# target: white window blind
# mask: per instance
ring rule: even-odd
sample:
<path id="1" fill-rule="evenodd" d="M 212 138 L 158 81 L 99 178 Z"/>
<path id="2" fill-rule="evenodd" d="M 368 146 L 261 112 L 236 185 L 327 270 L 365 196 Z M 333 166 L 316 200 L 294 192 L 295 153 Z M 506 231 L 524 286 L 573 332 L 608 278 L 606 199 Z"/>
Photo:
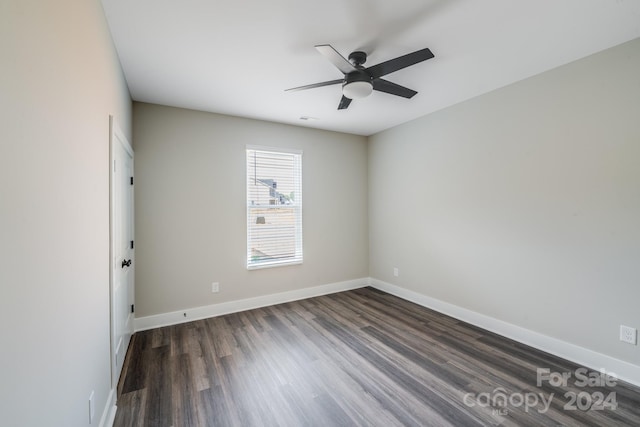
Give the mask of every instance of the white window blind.
<path id="1" fill-rule="evenodd" d="M 247 268 L 250 269 L 302 263 L 303 259 L 302 242 L 302 170 L 302 152 L 285 151 L 248 147 L 246 151 L 247 165 Z"/>

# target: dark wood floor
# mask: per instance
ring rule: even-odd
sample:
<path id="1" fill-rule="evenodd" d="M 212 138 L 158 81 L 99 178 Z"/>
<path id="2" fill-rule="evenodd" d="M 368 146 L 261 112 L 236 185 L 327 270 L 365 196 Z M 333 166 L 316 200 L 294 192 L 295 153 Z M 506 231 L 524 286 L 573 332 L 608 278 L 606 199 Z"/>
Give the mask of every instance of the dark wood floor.
<path id="1" fill-rule="evenodd" d="M 136 333 L 133 338 L 120 384 L 115 426 L 364 426 L 466 426 L 497 425 L 640 426 L 640 389 L 619 381 L 614 386 L 604 387 L 582 385 L 580 366 L 574 364 L 373 289 L 364 288 L 356 290 Z M 552 379 L 559 379 L 553 373 L 573 375 L 564 386 L 545 380 L 537 387 L 537 368 L 547 368 Z M 542 400 L 550 403 L 547 411 Z"/>

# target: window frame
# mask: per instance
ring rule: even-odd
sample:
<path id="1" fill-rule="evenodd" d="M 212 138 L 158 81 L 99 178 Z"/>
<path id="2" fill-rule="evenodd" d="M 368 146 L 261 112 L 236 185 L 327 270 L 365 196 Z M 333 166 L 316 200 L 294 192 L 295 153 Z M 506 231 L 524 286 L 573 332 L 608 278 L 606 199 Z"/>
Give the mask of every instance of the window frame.
<path id="1" fill-rule="evenodd" d="M 261 269 L 295 265 L 299 265 L 303 263 L 303 241 L 302 208 L 303 203 L 302 196 L 303 191 L 302 176 L 303 150 L 255 145 L 246 145 L 245 150 L 245 174 L 246 180 L 245 184 L 246 228 L 246 238 L 247 243 L 246 252 L 246 266 L 247 270 L 257 270 Z M 289 154 L 294 156 L 294 186 L 297 191 L 294 199 L 294 203 L 285 205 L 252 205 L 250 198 L 250 184 L 249 155 L 250 151 L 283 154 Z M 251 212 L 260 209 L 271 209 L 282 208 L 290 209 L 294 212 L 295 218 L 295 227 L 294 256 L 286 259 L 265 261 L 259 262 L 252 261 L 252 242 L 251 227 L 256 215 Z"/>

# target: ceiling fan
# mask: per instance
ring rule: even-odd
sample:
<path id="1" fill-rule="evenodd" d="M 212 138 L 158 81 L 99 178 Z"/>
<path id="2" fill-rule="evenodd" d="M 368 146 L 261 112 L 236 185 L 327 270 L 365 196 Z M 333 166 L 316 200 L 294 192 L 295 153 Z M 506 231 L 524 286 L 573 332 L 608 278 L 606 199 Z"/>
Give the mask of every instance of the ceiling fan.
<path id="1" fill-rule="evenodd" d="M 342 83 L 342 97 L 338 106 L 338 110 L 347 109 L 352 100 L 368 97 L 374 90 L 411 99 L 418 92 L 381 78 L 386 75 L 399 70 L 434 57 L 433 53 L 427 48 L 419 50 L 366 68 L 362 65 L 366 62 L 367 57 L 366 53 L 361 51 L 352 52 L 347 60 L 331 46 L 331 45 L 316 45 L 315 48 L 331 62 L 344 74 L 344 78 L 287 89 L 286 91 L 298 91 Z"/>

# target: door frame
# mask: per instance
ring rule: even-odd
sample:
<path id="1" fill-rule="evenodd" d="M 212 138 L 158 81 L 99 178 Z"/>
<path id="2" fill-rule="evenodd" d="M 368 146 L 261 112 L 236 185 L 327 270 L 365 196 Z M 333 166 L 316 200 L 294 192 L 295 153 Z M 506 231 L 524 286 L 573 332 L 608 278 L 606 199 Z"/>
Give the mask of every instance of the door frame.
<path id="1" fill-rule="evenodd" d="M 116 397 L 119 378 L 119 371 L 116 364 L 117 348 L 115 337 L 117 333 L 116 326 L 116 307 L 114 299 L 115 291 L 115 269 L 119 268 L 115 255 L 116 232 L 115 225 L 115 191 L 117 175 L 114 173 L 115 151 L 118 145 L 121 145 L 133 160 L 134 156 L 133 148 L 111 114 L 109 117 L 109 187 L 109 208 L 110 212 L 109 219 L 109 295 L 110 329 L 110 356 L 111 388 L 116 391 Z M 134 223 L 132 220 L 132 233 L 135 233 Z M 131 328 L 132 335 L 134 330 L 132 321 Z M 121 366 L 124 361 L 120 361 Z"/>

